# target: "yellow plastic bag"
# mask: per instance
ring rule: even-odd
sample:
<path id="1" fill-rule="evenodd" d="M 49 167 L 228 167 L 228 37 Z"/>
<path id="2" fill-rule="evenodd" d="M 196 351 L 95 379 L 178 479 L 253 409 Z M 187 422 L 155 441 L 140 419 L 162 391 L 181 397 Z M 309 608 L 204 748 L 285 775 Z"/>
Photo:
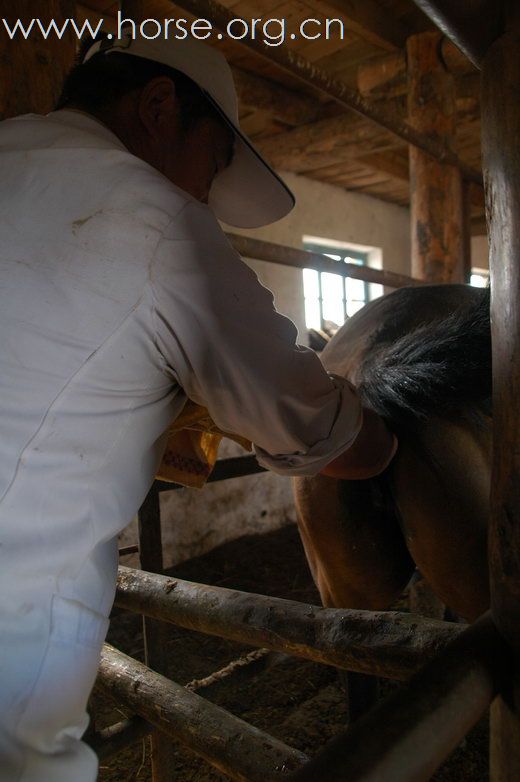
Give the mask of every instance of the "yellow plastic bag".
<path id="1" fill-rule="evenodd" d="M 169 428 L 166 448 L 156 477 L 161 480 L 177 483 L 189 487 L 202 488 L 210 475 L 217 459 L 219 446 L 223 436 L 231 439 L 249 451 L 253 450 L 251 442 L 237 435 L 221 431 L 215 424 L 206 409 L 188 400 L 182 412 Z"/>

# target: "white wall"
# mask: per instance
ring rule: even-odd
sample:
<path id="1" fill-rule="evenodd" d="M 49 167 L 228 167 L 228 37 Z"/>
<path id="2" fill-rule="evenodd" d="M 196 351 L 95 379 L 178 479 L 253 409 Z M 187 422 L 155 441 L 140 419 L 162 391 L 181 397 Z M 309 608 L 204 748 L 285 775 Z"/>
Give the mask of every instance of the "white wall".
<path id="1" fill-rule="evenodd" d="M 322 183 L 297 175 L 282 172 L 282 176 L 296 196 L 296 206 L 289 216 L 273 225 L 260 229 L 247 231 L 231 230 L 271 242 L 302 248 L 302 237 L 307 234 L 340 242 L 358 244 L 382 248 L 383 268 L 400 273 L 409 274 L 410 242 L 409 213 L 407 209 L 364 195 L 348 192 L 338 187 Z M 277 309 L 290 317 L 297 325 L 301 342 L 306 344 L 306 333 L 304 315 L 302 274 L 300 270 L 254 260 L 246 259 L 248 264 L 257 272 L 263 284 L 274 292 Z"/>

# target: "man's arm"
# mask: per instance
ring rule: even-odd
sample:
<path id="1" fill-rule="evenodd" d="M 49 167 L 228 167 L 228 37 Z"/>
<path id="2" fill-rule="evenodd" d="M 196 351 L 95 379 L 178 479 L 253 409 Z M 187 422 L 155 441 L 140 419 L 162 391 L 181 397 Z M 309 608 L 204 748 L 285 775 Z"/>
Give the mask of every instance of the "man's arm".
<path id="1" fill-rule="evenodd" d="M 151 276 L 156 305 L 156 344 L 164 361 L 165 369 L 182 387 L 189 398 L 206 407 L 220 429 L 239 434 L 253 441 L 260 462 L 277 473 L 292 475 L 314 475 L 346 451 L 358 437 L 362 423 L 361 405 L 353 388 L 345 379 L 328 376 L 315 352 L 296 344 L 297 333 L 294 324 L 275 310 L 271 293 L 261 286 L 252 270 L 244 264 L 230 246 L 209 209 L 201 204 L 189 203 L 172 223 L 158 246 Z"/>
<path id="2" fill-rule="evenodd" d="M 380 474 L 388 467 L 396 452 L 398 443 L 396 437 L 389 431 L 384 422 L 377 414 L 370 410 L 364 408 L 363 415 L 363 423 L 360 431 L 354 442 L 349 448 L 320 471 L 322 475 L 339 479 L 350 480 L 358 480 L 371 478 Z"/>

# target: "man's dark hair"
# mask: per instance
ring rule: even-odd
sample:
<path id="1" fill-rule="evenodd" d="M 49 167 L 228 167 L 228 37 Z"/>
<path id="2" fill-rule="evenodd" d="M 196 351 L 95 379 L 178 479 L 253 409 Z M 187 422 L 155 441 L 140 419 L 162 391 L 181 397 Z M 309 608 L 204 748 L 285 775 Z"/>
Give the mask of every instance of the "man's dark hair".
<path id="1" fill-rule="evenodd" d="M 73 105 L 94 115 L 102 114 L 116 104 L 124 96 L 137 89 L 142 88 L 153 79 L 160 76 L 171 78 L 175 85 L 176 94 L 180 107 L 180 119 L 183 129 L 187 130 L 203 118 L 209 117 L 223 121 L 218 112 L 208 100 L 199 86 L 190 78 L 181 72 L 166 65 L 122 52 L 98 53 L 91 57 L 86 63 L 81 63 L 86 52 L 85 48 L 78 54 L 78 62 L 66 77 L 56 109 L 61 109 Z M 92 45 L 91 41 L 86 50 Z"/>

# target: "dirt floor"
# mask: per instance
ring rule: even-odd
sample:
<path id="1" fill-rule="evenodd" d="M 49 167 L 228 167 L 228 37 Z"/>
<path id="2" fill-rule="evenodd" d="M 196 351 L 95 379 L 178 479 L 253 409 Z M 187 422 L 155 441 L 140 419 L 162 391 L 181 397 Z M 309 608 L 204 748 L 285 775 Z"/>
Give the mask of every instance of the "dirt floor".
<path id="1" fill-rule="evenodd" d="M 346 700 L 335 669 L 298 659 L 275 657 L 240 669 L 224 680 L 198 691 L 199 694 L 288 744 L 312 756 L 326 742 L 346 726 Z M 182 579 L 319 604 L 319 597 L 309 574 L 296 528 L 292 525 L 262 536 L 247 536 L 224 545 L 204 556 L 178 565 L 169 572 Z M 231 642 L 170 626 L 168 643 L 171 654 L 168 676 L 181 684 L 207 676 L 251 649 Z M 483 782 L 487 781 L 487 720 L 482 720 L 455 751 L 433 778 L 437 782 Z M 151 779 L 148 740 L 139 741 L 113 758 L 101 762 L 99 782 L 147 782 Z M 112 619 L 108 641 L 132 656 L 144 659 L 141 618 L 128 614 L 120 614 Z M 190 752 L 178 746 L 171 778 L 177 782 L 221 782 L 226 778 Z M 97 729 L 121 720 L 123 712 L 95 692 L 91 704 Z M 388 693 L 397 684 L 383 681 L 383 693 Z"/>

